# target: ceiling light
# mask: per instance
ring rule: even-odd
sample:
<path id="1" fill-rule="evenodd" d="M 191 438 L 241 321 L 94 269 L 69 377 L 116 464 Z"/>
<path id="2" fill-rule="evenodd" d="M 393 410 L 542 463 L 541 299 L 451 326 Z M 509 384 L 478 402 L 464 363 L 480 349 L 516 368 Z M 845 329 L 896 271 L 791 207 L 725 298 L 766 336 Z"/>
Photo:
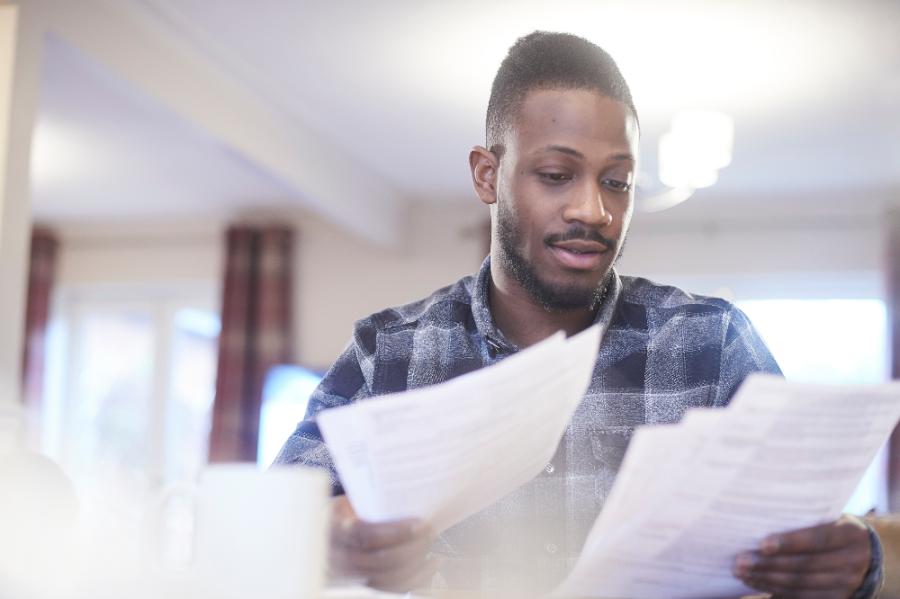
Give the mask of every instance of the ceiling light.
<path id="1" fill-rule="evenodd" d="M 670 187 L 677 188 L 697 189 L 712 186 L 718 179 L 718 171 L 731 163 L 734 138 L 734 121 L 730 116 L 720 112 L 704 111 L 687 111 L 679 113 L 673 118 L 671 129 L 661 137 L 659 144 L 659 175 L 662 182 Z"/>
<path id="2" fill-rule="evenodd" d="M 710 111 L 684 111 L 673 117 L 671 129 L 660 137 L 658 149 L 659 180 L 671 189 L 642 200 L 642 210 L 650 212 L 664 210 L 685 201 L 698 189 L 713 186 L 718 180 L 719 170 L 731 163 L 734 138 L 734 119 L 727 114 Z"/>

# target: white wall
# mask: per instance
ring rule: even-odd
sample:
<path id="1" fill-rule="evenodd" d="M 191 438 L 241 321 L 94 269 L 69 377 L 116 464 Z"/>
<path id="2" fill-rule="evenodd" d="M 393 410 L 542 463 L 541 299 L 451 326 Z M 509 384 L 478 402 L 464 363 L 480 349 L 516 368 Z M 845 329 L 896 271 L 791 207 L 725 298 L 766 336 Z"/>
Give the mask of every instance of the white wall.
<path id="1" fill-rule="evenodd" d="M 732 299 L 763 297 L 880 297 L 884 241 L 879 219 L 863 218 L 844 220 L 787 220 L 768 224 L 714 222 L 689 224 L 647 219 L 637 215 L 619 272 L 640 275 L 700 293 L 730 294 Z M 291 217 L 298 229 L 295 292 L 295 354 L 297 362 L 322 370 L 334 360 L 350 337 L 354 321 L 380 309 L 418 299 L 476 270 L 485 254 L 481 227 L 488 212 L 475 200 L 456 207 L 421 207 L 409 212 L 408 237 L 397 250 L 367 243 L 309 215 Z M 219 289 L 222 270 L 223 222 L 182 223 L 123 227 L 64 227 L 58 274 L 59 285 L 134 284 L 205 282 Z"/>
<path id="2" fill-rule="evenodd" d="M 218 284 L 222 266 L 222 225 L 214 222 L 176 223 L 159 222 L 139 225 L 68 225 L 57 228 L 60 240 L 56 282 L 58 286 L 157 284 L 189 282 L 206 282 Z"/>
<path id="3" fill-rule="evenodd" d="M 843 297 L 881 297 L 883 290 L 883 263 L 886 258 L 884 233 L 878 217 L 842 218 L 785 218 L 762 222 L 707 221 L 667 224 L 642 222 L 639 214 L 633 225 L 619 268 L 621 273 L 643 276 L 661 283 L 674 284 L 696 293 L 732 295 L 729 299 Z"/>
<path id="4" fill-rule="evenodd" d="M 454 208 L 429 207 L 410 210 L 407 239 L 395 250 L 366 242 L 312 216 L 291 216 L 298 230 L 295 287 L 295 360 L 315 369 L 327 368 L 350 338 L 354 321 L 381 309 L 415 300 L 477 269 L 484 256 L 484 244 L 480 227 L 488 213 L 474 199 L 471 205 Z M 224 223 L 205 221 L 158 223 L 136 225 L 67 225 L 59 228 L 61 241 L 56 284 L 71 289 L 87 286 L 123 286 L 162 287 L 166 285 L 209 284 L 220 290 L 223 269 Z"/>
<path id="5" fill-rule="evenodd" d="M 383 309 L 423 298 L 433 291 L 477 270 L 487 252 L 480 227 L 488 217 L 487 209 L 473 199 L 471 204 L 453 208 L 420 208 L 411 212 L 408 226 L 409 238 L 397 250 L 380 248 L 351 237 L 324 223 L 310 220 L 299 224 L 301 229 L 298 259 L 296 333 L 298 358 L 306 365 L 317 368 L 328 367 L 351 337 L 353 321 Z"/>

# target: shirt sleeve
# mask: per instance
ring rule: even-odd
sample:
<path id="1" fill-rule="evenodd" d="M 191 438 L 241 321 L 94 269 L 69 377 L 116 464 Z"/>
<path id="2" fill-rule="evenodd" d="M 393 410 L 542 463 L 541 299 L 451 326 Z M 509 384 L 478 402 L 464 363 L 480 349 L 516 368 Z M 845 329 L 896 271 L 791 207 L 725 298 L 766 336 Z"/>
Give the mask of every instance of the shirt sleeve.
<path id="1" fill-rule="evenodd" d="M 305 416 L 280 451 L 274 462 L 275 465 L 302 465 L 325 470 L 330 477 L 333 495 L 343 494 L 343 489 L 315 418 L 322 410 L 342 406 L 372 396 L 371 385 L 371 369 L 365 366 L 373 363 L 376 333 L 370 321 L 360 321 L 355 328 L 354 337 L 332 366 L 310 397 Z"/>
<path id="2" fill-rule="evenodd" d="M 761 372 L 782 375 L 781 371 L 773 356 L 745 314 L 738 308 L 732 305 L 724 317 L 723 330 L 724 335 L 720 366 L 719 383 L 714 405 L 719 407 L 727 405 L 739 386 L 748 375 L 755 372 Z"/>

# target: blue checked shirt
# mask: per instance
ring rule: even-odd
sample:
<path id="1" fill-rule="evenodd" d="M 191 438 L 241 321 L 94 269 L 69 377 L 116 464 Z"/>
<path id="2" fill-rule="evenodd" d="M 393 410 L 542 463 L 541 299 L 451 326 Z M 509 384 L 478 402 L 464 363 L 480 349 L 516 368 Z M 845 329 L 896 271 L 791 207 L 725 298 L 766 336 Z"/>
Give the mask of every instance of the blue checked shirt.
<path id="1" fill-rule="evenodd" d="M 576 411 L 552 459 L 541 474 L 500 501 L 441 534 L 433 550 L 444 558 L 435 585 L 458 590 L 480 590 L 487 595 L 528 596 L 551 590 L 571 569 L 612 485 L 633 431 L 638 425 L 676 423 L 690 407 L 724 407 L 745 377 L 753 372 L 781 373 L 778 366 L 744 314 L 725 300 L 688 294 L 678 289 L 616 274 L 594 320 L 606 329 L 588 391 Z M 282 449 L 275 463 L 313 465 L 329 471 L 336 494 L 343 490 L 314 418 L 320 411 L 377 396 L 436 384 L 497 362 L 517 351 L 493 322 L 489 304 L 490 264 L 489 257 L 475 276 L 466 277 L 420 301 L 379 312 L 357 322 L 352 340 L 312 395 L 306 416 Z M 868 597 L 880 582 L 880 550 L 873 535 L 876 558 L 859 597 Z"/>

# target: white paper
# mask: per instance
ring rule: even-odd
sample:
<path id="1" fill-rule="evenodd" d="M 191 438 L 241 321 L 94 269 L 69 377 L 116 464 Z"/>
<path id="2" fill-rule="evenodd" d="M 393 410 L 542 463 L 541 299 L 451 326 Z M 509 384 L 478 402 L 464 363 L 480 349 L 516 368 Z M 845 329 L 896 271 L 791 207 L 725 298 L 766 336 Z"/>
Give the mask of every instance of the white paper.
<path id="1" fill-rule="evenodd" d="M 691 411 L 678 426 L 648 427 L 637 431 L 603 513 L 595 524 L 576 567 L 554 594 L 567 597 L 716 597 L 739 596 L 753 592 L 730 574 L 737 553 L 754 549 L 769 534 L 802 528 L 837 518 L 873 458 L 900 418 L 900 384 L 842 387 L 791 383 L 769 375 L 754 375 L 742 386 L 729 408 L 714 413 Z"/>
<path id="2" fill-rule="evenodd" d="M 365 401 L 320 413 L 317 420 L 344 487 L 357 514 L 367 521 L 385 521 L 414 517 L 426 520 L 441 531 L 497 501 L 538 474 L 554 454 L 567 425 L 590 382 L 600 340 L 600 328 L 595 326 L 567 340 L 561 332 L 492 366 L 434 386 Z"/>

